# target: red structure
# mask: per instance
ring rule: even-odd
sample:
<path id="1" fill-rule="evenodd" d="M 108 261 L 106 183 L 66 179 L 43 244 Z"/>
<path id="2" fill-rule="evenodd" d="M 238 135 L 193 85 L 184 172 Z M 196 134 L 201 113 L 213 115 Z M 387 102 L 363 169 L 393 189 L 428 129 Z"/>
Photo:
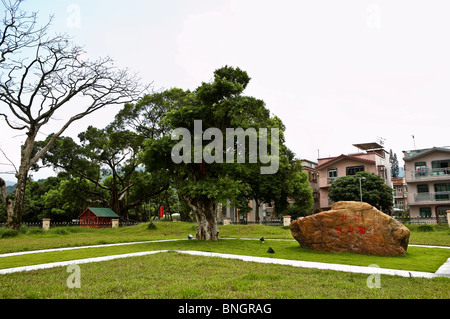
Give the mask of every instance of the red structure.
<path id="1" fill-rule="evenodd" d="M 108 208 L 88 208 L 79 216 L 80 222 L 80 227 L 101 228 L 112 228 L 112 219 L 118 219 L 119 217 L 114 211 Z"/>

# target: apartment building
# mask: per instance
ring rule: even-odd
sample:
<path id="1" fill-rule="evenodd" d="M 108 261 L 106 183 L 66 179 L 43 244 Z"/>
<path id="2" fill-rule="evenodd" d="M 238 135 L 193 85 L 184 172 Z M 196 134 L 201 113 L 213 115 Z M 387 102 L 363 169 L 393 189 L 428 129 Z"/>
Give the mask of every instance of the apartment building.
<path id="1" fill-rule="evenodd" d="M 301 159 L 302 167 L 303 171 L 308 173 L 308 177 L 309 185 L 313 190 L 313 194 L 314 204 L 312 210 L 315 214 L 316 213 L 320 211 L 320 199 L 319 176 L 319 172 L 317 168 L 318 164 L 317 162 L 312 161 L 305 159 Z"/>
<path id="2" fill-rule="evenodd" d="M 346 155 L 342 154 L 334 157 L 320 158 L 318 160 L 318 165 L 316 168 L 319 173 L 320 210 L 322 211 L 329 210 L 333 202 L 329 199 L 328 194 L 329 189 L 334 181 L 341 177 L 345 176 L 354 175 L 358 172 L 363 171 L 371 172 L 380 176 L 385 180 L 386 185 L 392 188 L 390 173 L 389 153 L 385 151 L 383 146 L 378 143 L 372 143 L 352 144 L 361 152 Z"/>
<path id="3" fill-rule="evenodd" d="M 406 181 L 404 177 L 394 177 L 391 179 L 392 183 L 393 190 L 394 206 L 394 212 L 402 212 L 408 209 L 407 194 L 407 192 L 408 194 Z"/>
<path id="4" fill-rule="evenodd" d="M 408 192 L 407 199 L 409 207 L 410 217 L 415 218 L 419 217 L 432 222 L 436 221 L 441 217 L 443 220 L 446 216 L 446 210 L 450 210 L 450 147 L 434 147 L 432 148 L 403 151 L 405 166 L 405 177 L 408 188 Z"/>

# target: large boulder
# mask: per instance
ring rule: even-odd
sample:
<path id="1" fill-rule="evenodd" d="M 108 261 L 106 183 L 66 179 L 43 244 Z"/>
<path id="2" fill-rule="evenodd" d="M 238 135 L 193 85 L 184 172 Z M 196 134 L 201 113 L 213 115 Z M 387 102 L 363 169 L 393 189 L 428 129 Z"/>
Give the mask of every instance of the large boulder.
<path id="1" fill-rule="evenodd" d="M 292 235 L 300 244 L 302 248 L 307 248 L 319 251 L 334 252 L 350 252 L 362 254 L 370 254 L 384 256 L 392 256 L 406 253 L 410 234 L 409 230 L 401 223 L 366 203 L 358 202 L 341 201 L 333 204 L 331 210 L 308 216 L 291 222 L 290 227 Z"/>

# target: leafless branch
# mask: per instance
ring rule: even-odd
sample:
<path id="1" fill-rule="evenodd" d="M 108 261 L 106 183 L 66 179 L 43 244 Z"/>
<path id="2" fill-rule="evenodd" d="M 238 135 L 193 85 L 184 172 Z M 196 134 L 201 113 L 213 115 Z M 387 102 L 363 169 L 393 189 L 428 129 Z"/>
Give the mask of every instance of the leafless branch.
<path id="1" fill-rule="evenodd" d="M 0 151 L 6 159 L 14 168 L 16 173 L 18 172 L 17 168 L 13 162 L 8 158 L 4 151 L 0 148 Z"/>

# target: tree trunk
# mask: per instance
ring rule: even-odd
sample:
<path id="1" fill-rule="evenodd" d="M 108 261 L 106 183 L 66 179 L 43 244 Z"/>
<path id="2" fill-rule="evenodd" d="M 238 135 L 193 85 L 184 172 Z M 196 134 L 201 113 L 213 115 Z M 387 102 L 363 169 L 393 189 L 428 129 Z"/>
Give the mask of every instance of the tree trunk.
<path id="1" fill-rule="evenodd" d="M 12 208 L 8 212 L 7 219 L 8 227 L 12 229 L 19 229 L 21 223 L 25 200 L 25 193 L 28 177 L 28 173 L 30 168 L 32 164 L 32 153 L 35 142 L 35 139 L 38 129 L 33 126 L 27 134 L 28 136 L 24 143 L 21 147 L 21 160 L 19 169 L 16 175 L 17 180 L 17 184 L 15 192 L 14 201 L 12 204 Z"/>
<path id="2" fill-rule="evenodd" d="M 13 203 L 8 197 L 5 181 L 1 178 L 0 179 L 0 193 L 2 202 L 6 205 L 7 219 L 8 224 L 10 224 L 10 216 L 13 216 L 13 212 L 14 206 L 13 208 Z"/>
<path id="3" fill-rule="evenodd" d="M 218 234 L 219 234 L 217 226 L 216 215 L 214 209 L 214 202 L 209 199 L 204 199 L 200 200 L 191 198 L 187 196 L 185 198 L 187 203 L 194 213 L 197 222 L 197 226 L 196 239 L 201 240 L 218 241 L 219 237 Z"/>
<path id="4" fill-rule="evenodd" d="M 9 228 L 18 230 L 22 221 L 22 216 L 24 207 L 25 199 L 25 193 L 28 176 L 28 169 L 25 170 L 21 167 L 17 176 L 17 184 L 15 192 L 14 203 L 12 210 L 8 216 L 7 222 Z"/>

